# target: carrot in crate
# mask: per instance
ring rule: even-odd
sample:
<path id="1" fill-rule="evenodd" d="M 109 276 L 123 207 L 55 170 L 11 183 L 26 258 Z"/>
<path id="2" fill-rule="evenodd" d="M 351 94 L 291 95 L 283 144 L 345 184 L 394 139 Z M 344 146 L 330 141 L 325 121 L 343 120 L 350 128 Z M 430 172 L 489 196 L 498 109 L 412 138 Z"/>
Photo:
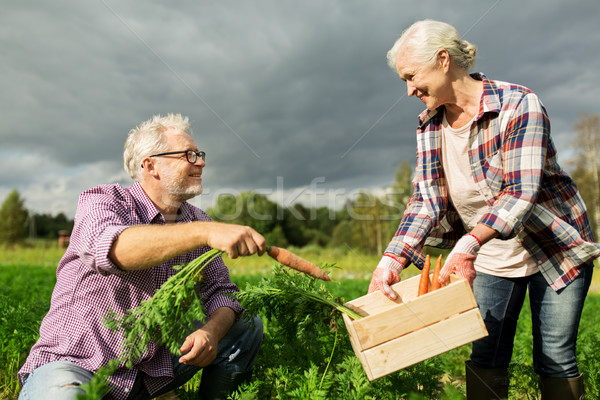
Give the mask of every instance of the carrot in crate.
<path id="1" fill-rule="evenodd" d="M 419 284 L 418 292 L 417 296 L 420 296 L 427 293 L 429 289 L 429 280 L 430 262 L 430 258 L 427 254 L 424 265 L 422 270 L 421 277 Z"/>
<path id="2" fill-rule="evenodd" d="M 439 255 L 434 270 L 432 278 L 431 287 L 431 291 L 438 290 L 441 286 L 439 282 L 439 275 L 441 270 L 442 264 L 442 255 Z"/>

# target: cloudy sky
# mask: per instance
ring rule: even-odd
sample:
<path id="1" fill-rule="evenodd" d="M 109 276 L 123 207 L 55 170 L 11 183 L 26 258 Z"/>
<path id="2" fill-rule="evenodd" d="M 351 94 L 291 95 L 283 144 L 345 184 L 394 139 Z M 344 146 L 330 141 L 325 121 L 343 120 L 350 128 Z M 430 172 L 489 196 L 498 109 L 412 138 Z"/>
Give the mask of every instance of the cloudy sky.
<path id="1" fill-rule="evenodd" d="M 217 194 L 256 190 L 283 204 L 299 201 L 330 205 L 363 188 L 375 190 L 391 185 L 399 161 L 414 162 L 416 117 L 423 107 L 417 99 L 407 97 L 405 84 L 386 66 L 385 54 L 402 31 L 414 21 L 426 18 L 443 20 L 455 26 L 464 38 L 479 47 L 476 68 L 490 78 L 524 84 L 538 93 L 550 114 L 555 143 L 566 153 L 579 112 L 599 113 L 600 3 L 596 0 L 570 2 L 550 0 L 366 1 L 287 0 L 224 1 L 94 1 L 60 0 L 49 2 L 4 1 L 0 15 L 0 115 L 0 200 L 12 189 L 18 189 L 31 211 L 73 215 L 79 192 L 101 183 L 132 183 L 122 168 L 122 147 L 128 131 L 154 114 L 178 112 L 190 117 L 194 139 L 207 154 L 204 182 L 206 194 L 193 202 L 207 209 Z"/>

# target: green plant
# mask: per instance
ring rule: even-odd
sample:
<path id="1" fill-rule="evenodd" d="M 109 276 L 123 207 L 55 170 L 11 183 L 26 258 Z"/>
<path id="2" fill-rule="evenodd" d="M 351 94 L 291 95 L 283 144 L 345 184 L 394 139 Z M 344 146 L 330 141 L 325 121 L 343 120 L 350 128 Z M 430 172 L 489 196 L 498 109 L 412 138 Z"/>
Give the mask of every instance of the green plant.
<path id="1" fill-rule="evenodd" d="M 309 310 L 314 316 L 311 327 L 302 332 L 291 327 L 275 312 L 268 318 L 266 310 L 258 312 L 263 320 L 265 331 L 262 347 L 255 365 L 253 380 L 231 396 L 235 400 L 268 399 L 289 399 L 289 392 L 305 387 L 305 373 L 313 364 L 318 377 L 317 388 L 322 379 L 333 382 L 328 388 L 328 400 L 376 400 L 425 399 L 455 400 L 465 398 L 464 377 L 464 361 L 469 357 L 470 345 L 463 346 L 393 374 L 370 382 L 350 345 L 340 313 L 327 306 L 312 303 Z M 36 340 L 39 325 L 49 307 L 56 269 L 46 265 L 55 265 L 60 255 L 50 246 L 41 248 L 0 249 L 0 286 L 1 290 L 0 305 L 0 399 L 16 400 L 20 389 L 16 374 Z M 595 355 L 600 351 L 600 342 L 597 332 L 600 321 L 600 296 L 592 289 L 586 300 L 581 320 L 577 352 L 579 367 L 585 378 L 586 398 L 600 398 L 600 362 Z M 293 249 L 305 258 L 330 261 L 345 267 L 332 271 L 340 284 L 324 283 L 330 297 L 343 302 L 342 296 L 349 300 L 365 294 L 371 274 L 362 274 L 364 259 L 343 251 L 339 254 L 334 251 L 324 250 L 318 254 L 298 249 Z M 536 380 L 532 378 L 530 315 L 529 307 L 525 305 L 520 315 L 511 367 L 512 374 L 510 398 L 527 398 L 527 393 L 533 395 L 538 390 Z M 256 256 L 226 261 L 230 267 L 233 280 L 241 287 L 258 285 L 266 277 L 271 277 L 272 268 L 264 259 Z M 195 400 L 200 378 L 199 373 L 176 392 L 180 400 Z M 594 282 L 600 281 L 600 274 L 594 274 Z M 513 375 L 521 373 L 528 375 L 522 379 Z"/>
<path id="2" fill-rule="evenodd" d="M 16 398 L 20 390 L 20 385 L 17 378 L 17 373 L 27 358 L 28 352 L 37 339 L 41 321 L 50 304 L 50 297 L 55 277 L 55 269 L 26 266 L 16 267 L 0 267 L 0 398 L 5 399 Z"/>
<path id="3" fill-rule="evenodd" d="M 16 303 L 10 298 L 0 293 L 0 371 L 5 372 L 0 375 L 0 399 L 6 395 L 18 392 L 20 388 L 17 379 L 8 379 L 12 376 L 16 376 L 18 370 L 24 362 L 27 356 L 26 349 L 32 346 L 37 338 L 40 322 L 39 318 L 40 310 L 45 308 L 42 304 L 22 304 Z"/>
<path id="4" fill-rule="evenodd" d="M 245 289 L 235 295 L 250 315 L 257 314 L 261 316 L 265 325 L 265 336 L 261 353 L 269 356 L 260 356 L 255 371 L 260 382 L 259 398 L 357 399 L 396 399 L 403 398 L 413 392 L 423 394 L 429 398 L 439 398 L 443 388 L 441 382 L 444 372 L 439 358 L 423 362 L 399 372 L 372 382 L 368 381 L 360 363 L 352 351 L 344 324 L 341 320 L 341 311 L 333 304 L 342 305 L 345 300 L 332 296 L 332 289 L 343 290 L 346 286 L 327 283 L 275 266 L 272 273 L 254 285 L 247 284 Z M 354 291 L 364 290 L 365 284 L 354 286 Z"/>
<path id="5" fill-rule="evenodd" d="M 166 346 L 172 354 L 176 354 L 188 333 L 192 330 L 195 322 L 205 320 L 205 315 L 202 303 L 197 294 L 196 289 L 201 280 L 203 267 L 222 253 L 218 250 L 212 249 L 187 264 L 174 267 L 180 271 L 167 280 L 155 293 L 149 300 L 142 301 L 139 306 L 120 315 L 111 309 L 104 320 L 105 326 L 112 331 L 121 332 L 124 338 L 123 345 L 119 357 L 97 371 L 92 380 L 82 386 L 87 393 L 79 397 L 86 400 L 99 399 L 110 390 L 107 378 L 115 372 L 119 367 L 132 368 L 135 361 L 148 351 L 150 342 Z"/>
<path id="6" fill-rule="evenodd" d="M 250 315 L 258 315 L 259 312 L 264 311 L 270 316 L 276 315 L 280 318 L 286 319 L 290 318 L 294 321 L 301 319 L 306 320 L 306 310 L 316 303 L 327 306 L 347 315 L 353 319 L 359 319 L 363 315 L 343 305 L 341 300 L 333 298 L 327 288 L 316 280 L 300 274 L 289 272 L 281 267 L 275 265 L 272 275 L 264 279 L 255 286 L 247 285 L 244 291 L 230 294 L 241 302 Z"/>

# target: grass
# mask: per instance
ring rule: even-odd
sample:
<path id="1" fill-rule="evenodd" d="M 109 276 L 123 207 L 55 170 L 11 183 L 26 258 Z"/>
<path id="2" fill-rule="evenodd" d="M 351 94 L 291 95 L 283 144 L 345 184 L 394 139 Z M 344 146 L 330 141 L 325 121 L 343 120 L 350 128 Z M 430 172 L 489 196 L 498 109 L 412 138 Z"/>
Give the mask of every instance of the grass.
<path id="1" fill-rule="evenodd" d="M 277 321 L 266 321 L 267 333 L 260 358 L 257 362 L 257 375 L 263 383 L 253 383 L 246 398 L 263 398 L 262 393 L 269 393 L 276 398 L 346 398 L 408 398 L 412 399 L 433 398 L 464 398 L 464 360 L 468 358 L 470 346 L 464 346 L 373 382 L 368 382 L 348 343 L 347 334 L 342 330 L 337 334 L 334 354 L 334 336 L 327 328 L 318 339 L 319 346 L 308 351 L 304 343 L 276 341 Z M 64 250 L 50 246 L 3 249 L 0 253 L 0 398 L 9 400 L 16 399 L 19 389 L 16 374 L 38 336 L 39 325 L 48 308 L 55 279 L 55 267 Z M 380 257 L 355 253 L 348 249 L 330 249 L 307 248 L 291 250 L 302 257 L 318 264 L 336 264 L 337 268 L 329 273 L 339 284 L 326 284 L 332 294 L 349 300 L 364 295 L 373 269 Z M 578 359 L 585 376 L 588 398 L 598 398 L 600 391 L 600 363 L 595 355 L 600 351 L 597 327 L 600 323 L 600 295 L 598 289 L 600 274 L 596 273 L 584 310 L 579 336 Z M 511 398 L 534 398 L 539 395 L 531 361 L 531 343 L 529 310 L 527 303 L 522 312 L 515 343 L 515 351 L 511 365 Z M 265 256 L 255 256 L 226 261 L 231 271 L 232 279 L 241 286 L 258 283 L 262 276 L 272 273 L 271 267 L 274 261 Z M 410 268 L 401 275 L 405 278 L 419 273 L 417 268 Z M 273 355 L 288 350 L 287 357 L 274 359 Z M 191 398 L 184 389 L 178 393 L 180 399 Z M 324 374 L 326 361 L 333 356 L 328 372 Z M 191 390 L 198 383 L 197 379 L 186 386 Z M 302 354 L 294 356 L 298 348 L 302 348 Z M 344 388 L 344 392 L 337 393 L 336 388 Z"/>
<path id="2" fill-rule="evenodd" d="M 49 308 L 51 294 L 55 280 L 55 268 L 48 268 L 22 265 L 18 267 L 12 266 L 0 266 L 0 398 L 6 399 L 17 398 L 11 395 L 18 393 L 19 385 L 15 375 L 24 362 L 31 347 L 37 339 L 41 320 Z"/>
<path id="3" fill-rule="evenodd" d="M 56 241 L 39 240 L 34 242 L 29 242 L 24 245 L 16 247 L 10 247 L 0 244 L 0 265 L 17 267 L 22 266 L 28 266 L 51 267 L 55 269 L 60 259 L 64 253 L 66 249 L 59 248 Z"/>

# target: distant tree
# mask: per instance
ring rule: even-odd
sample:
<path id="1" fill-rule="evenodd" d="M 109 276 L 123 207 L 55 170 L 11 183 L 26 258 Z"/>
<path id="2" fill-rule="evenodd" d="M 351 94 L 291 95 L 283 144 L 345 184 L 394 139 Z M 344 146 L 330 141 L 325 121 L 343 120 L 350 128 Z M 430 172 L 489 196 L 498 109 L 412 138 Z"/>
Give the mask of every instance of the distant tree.
<path id="1" fill-rule="evenodd" d="M 233 223 L 237 222 L 240 216 L 241 212 L 238 206 L 238 199 L 235 195 L 231 194 L 223 194 L 218 196 L 216 200 L 215 205 L 207 210 L 207 212 L 212 219 L 216 221 L 223 222 L 228 222 Z"/>
<path id="2" fill-rule="evenodd" d="M 574 127 L 577 133 L 573 145 L 575 152 L 574 161 L 575 165 L 575 169 L 571 176 L 576 180 L 582 196 L 586 204 L 595 235 L 595 240 L 600 240 L 600 123 L 598 114 L 593 115 L 581 114 Z"/>
<path id="3" fill-rule="evenodd" d="M 298 247 L 302 247 L 309 243 L 310 239 L 306 234 L 306 220 L 308 217 L 308 210 L 300 204 L 296 204 L 291 207 L 285 208 L 283 211 L 283 218 L 281 222 L 282 230 L 289 244 Z"/>
<path id="4" fill-rule="evenodd" d="M 353 247 L 353 236 L 352 232 L 353 228 L 351 220 L 343 220 L 336 226 L 332 234 L 330 245 L 334 247 Z"/>
<path id="5" fill-rule="evenodd" d="M 327 233 L 317 229 L 308 229 L 304 231 L 304 235 L 307 240 L 306 244 L 311 245 L 315 245 L 321 247 L 327 247 L 331 241 L 332 237 Z"/>
<path id="6" fill-rule="evenodd" d="M 236 196 L 229 194 L 218 196 L 215 206 L 208 210 L 208 214 L 216 221 L 233 223 L 237 224 L 250 226 L 263 235 L 273 231 L 278 224 L 277 217 L 277 204 L 271 201 L 264 195 L 249 191 L 240 194 Z"/>
<path id="7" fill-rule="evenodd" d="M 357 194 L 355 198 L 350 200 L 347 204 L 348 210 L 351 218 L 352 248 L 358 248 L 371 253 L 379 253 L 383 251 L 383 228 L 384 222 L 381 217 L 382 205 L 381 199 L 369 192 L 364 191 Z"/>
<path id="8" fill-rule="evenodd" d="M 412 182 L 412 178 L 414 170 L 410 163 L 408 161 L 400 162 L 395 173 L 395 180 L 391 187 L 389 195 L 395 205 L 400 206 L 399 211 L 402 213 L 405 209 L 412 194 L 413 189 Z"/>
<path id="9" fill-rule="evenodd" d="M 17 190 L 12 190 L 8 195 L 0 208 L 0 243 L 4 243 L 13 244 L 23 240 L 26 236 L 27 230 L 26 221 L 27 223 L 28 212 L 24 205 L 24 201 Z"/>
<path id="10" fill-rule="evenodd" d="M 276 246 L 285 248 L 289 246 L 289 243 L 283 231 L 282 226 L 278 225 L 270 232 L 264 235 L 266 241 L 269 246 Z"/>
<path id="11" fill-rule="evenodd" d="M 241 199 L 244 218 L 241 222 L 246 225 L 252 226 L 255 230 L 264 235 L 273 231 L 278 224 L 277 215 L 278 205 L 274 202 L 270 201 L 265 195 L 252 192 L 246 192 L 241 194 Z"/>
<path id="12" fill-rule="evenodd" d="M 382 254 L 397 229 L 412 193 L 412 168 L 408 162 L 401 162 L 398 166 L 393 184 L 380 196 L 364 191 L 345 204 L 349 214 L 352 237 L 352 246 L 371 253 Z M 342 240 L 347 240 L 347 235 L 336 229 L 335 234 L 335 242 Z"/>
<path id="13" fill-rule="evenodd" d="M 412 177 L 413 177 L 414 169 L 408 161 L 400 162 L 395 173 L 395 180 L 390 189 L 384 201 L 387 206 L 385 209 L 386 214 L 384 216 L 389 222 L 388 238 L 386 239 L 388 242 L 396 231 L 413 192 Z"/>
<path id="14" fill-rule="evenodd" d="M 309 217 L 306 225 L 308 229 L 315 230 L 320 232 L 330 238 L 332 235 L 335 228 L 339 221 L 336 221 L 337 213 L 327 207 L 322 206 L 317 208 L 311 208 L 309 211 Z"/>
<path id="15" fill-rule="evenodd" d="M 47 213 L 39 214 L 37 213 L 32 215 L 35 236 L 40 238 L 51 239 L 57 239 L 59 231 L 66 231 L 70 233 L 72 230 L 74 223 L 72 219 L 68 219 L 66 215 L 62 212 L 55 215 Z"/>

